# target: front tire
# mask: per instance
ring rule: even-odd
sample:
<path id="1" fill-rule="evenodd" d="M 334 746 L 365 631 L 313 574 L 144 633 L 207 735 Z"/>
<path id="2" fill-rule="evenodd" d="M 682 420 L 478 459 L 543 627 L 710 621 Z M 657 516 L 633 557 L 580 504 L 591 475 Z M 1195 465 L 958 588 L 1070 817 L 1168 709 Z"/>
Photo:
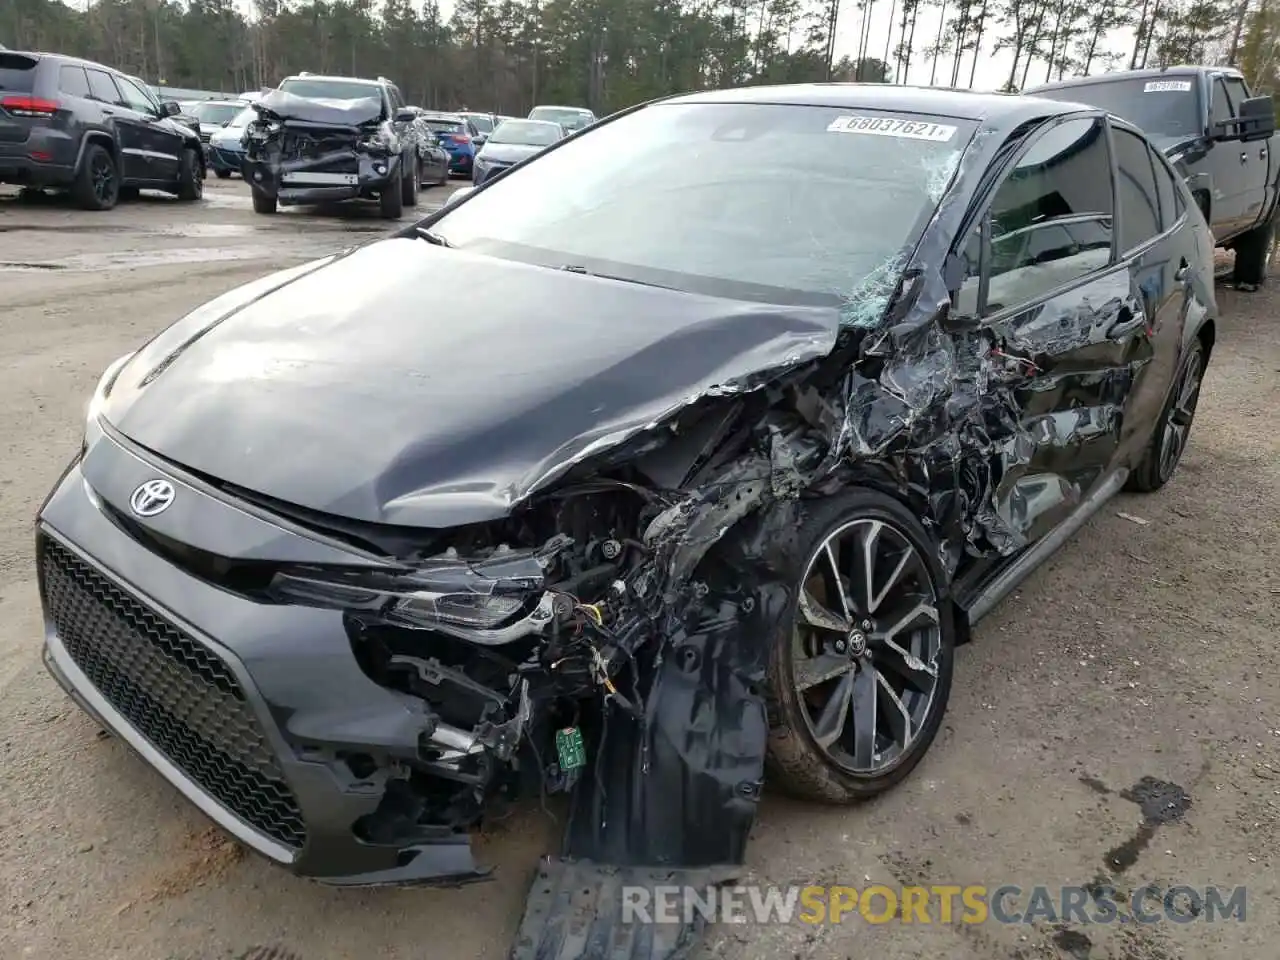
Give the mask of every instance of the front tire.
<path id="1" fill-rule="evenodd" d="M 801 526 L 788 564 L 795 596 L 770 646 L 769 685 L 779 721 L 770 732 L 768 759 L 771 782 L 800 798 L 842 804 L 868 799 L 896 785 L 916 767 L 937 734 L 949 699 L 954 663 L 955 629 L 943 573 L 932 541 L 914 515 L 894 499 L 869 489 L 854 489 L 821 502 Z"/>
<path id="2" fill-rule="evenodd" d="M 404 182 L 394 183 L 390 182 L 385 183 L 379 194 L 379 205 L 382 218 L 391 220 L 398 219 L 402 216 L 404 204 Z"/>
<path id="3" fill-rule="evenodd" d="M 1151 440 L 1141 460 L 1126 482 L 1125 490 L 1144 493 L 1153 492 L 1163 487 L 1172 477 L 1186 449 L 1195 415 L 1204 374 L 1206 357 L 1203 345 L 1198 338 L 1187 351 L 1165 409 L 1158 421 Z"/>
<path id="4" fill-rule="evenodd" d="M 412 208 L 418 206 L 419 176 L 415 161 L 415 169 L 401 178 L 402 207 Z"/>
<path id="5" fill-rule="evenodd" d="M 186 147 L 183 151 L 176 193 L 179 200 L 190 202 L 201 200 L 203 193 L 204 165 L 200 158 L 198 151 L 192 147 Z"/>
<path id="6" fill-rule="evenodd" d="M 251 195 L 254 212 L 258 214 L 271 215 L 276 213 L 278 205 L 277 198 L 266 194 L 256 189 L 251 188 Z"/>
<path id="7" fill-rule="evenodd" d="M 85 209 L 100 211 L 112 209 L 119 199 L 120 183 L 117 167 L 113 155 L 99 143 L 92 143 L 86 148 L 80 169 L 77 173 L 71 192 L 78 205 Z"/>

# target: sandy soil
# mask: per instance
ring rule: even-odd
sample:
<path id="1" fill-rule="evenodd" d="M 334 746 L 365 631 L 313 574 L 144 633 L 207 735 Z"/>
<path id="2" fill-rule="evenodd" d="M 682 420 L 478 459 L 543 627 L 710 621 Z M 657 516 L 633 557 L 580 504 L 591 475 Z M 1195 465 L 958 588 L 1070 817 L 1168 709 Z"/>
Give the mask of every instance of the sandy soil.
<path id="1" fill-rule="evenodd" d="M 928 758 L 906 784 L 878 802 L 853 810 L 817 808 L 767 796 L 749 854 L 752 879 L 774 883 L 1085 884 L 1102 877 L 1128 890 L 1145 883 L 1248 886 L 1246 922 L 1090 926 L 905 924 L 712 928 L 701 955 L 722 958 L 945 957 L 949 960 L 1192 960 L 1271 955 L 1280 933 L 1275 903 L 1280 839 L 1280 670 L 1272 651 L 1280 622 L 1280 295 L 1220 290 L 1221 328 L 1189 453 L 1175 482 L 1156 496 L 1119 498 L 984 623 L 960 656 L 950 714 Z M 88 392 L 107 363 L 201 302 L 241 282 L 387 229 L 371 211 L 254 217 L 242 182 L 211 182 L 204 203 L 187 206 L 157 195 L 96 215 L 54 201 L 28 203 L 0 187 L 0 758 L 0 957 L 152 960 L 332 960 L 353 957 L 500 958 L 514 932 L 536 857 L 554 845 L 558 830 L 540 811 L 522 810 L 479 837 L 479 855 L 498 868 L 493 883 L 462 890 L 335 891 L 292 878 L 225 839 L 169 786 L 67 701 L 39 664 L 40 615 L 31 557 L 31 523 L 40 501 L 77 445 Z M 1130 789 L 1146 776 L 1180 786 L 1191 799 L 1185 814 L 1164 825 L 1147 825 Z M 444 189 L 424 192 L 423 204 L 440 203 Z"/>

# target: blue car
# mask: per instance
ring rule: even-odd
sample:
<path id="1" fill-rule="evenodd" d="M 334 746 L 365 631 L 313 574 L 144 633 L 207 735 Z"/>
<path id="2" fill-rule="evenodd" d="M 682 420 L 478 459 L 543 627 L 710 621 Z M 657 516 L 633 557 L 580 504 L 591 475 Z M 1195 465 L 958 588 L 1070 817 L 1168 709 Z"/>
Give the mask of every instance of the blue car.
<path id="1" fill-rule="evenodd" d="M 239 173 L 244 153 L 243 138 L 246 126 L 256 115 L 252 106 L 246 106 L 228 123 L 211 134 L 206 150 L 209 164 L 217 177 L 223 179 L 230 177 L 232 173 Z"/>
<path id="2" fill-rule="evenodd" d="M 434 113 L 425 113 L 421 117 L 450 155 L 449 169 L 450 173 L 471 176 L 475 156 L 478 149 L 477 139 L 481 137 L 479 130 L 469 118 L 456 114 Z"/>

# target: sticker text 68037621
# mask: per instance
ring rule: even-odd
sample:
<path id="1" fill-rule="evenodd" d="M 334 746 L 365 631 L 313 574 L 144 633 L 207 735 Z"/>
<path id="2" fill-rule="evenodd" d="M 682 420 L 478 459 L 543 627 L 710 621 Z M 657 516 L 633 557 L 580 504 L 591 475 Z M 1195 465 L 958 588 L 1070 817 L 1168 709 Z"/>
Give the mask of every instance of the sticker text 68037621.
<path id="1" fill-rule="evenodd" d="M 889 117 L 854 116 L 838 116 L 827 127 L 828 132 L 839 132 L 943 142 L 950 141 L 956 132 L 955 126 L 924 121 Z"/>
<path id="2" fill-rule="evenodd" d="M 1144 86 L 1144 92 L 1188 92 L 1192 90 L 1192 82 L 1185 80 L 1166 80 L 1162 81 L 1149 81 Z"/>

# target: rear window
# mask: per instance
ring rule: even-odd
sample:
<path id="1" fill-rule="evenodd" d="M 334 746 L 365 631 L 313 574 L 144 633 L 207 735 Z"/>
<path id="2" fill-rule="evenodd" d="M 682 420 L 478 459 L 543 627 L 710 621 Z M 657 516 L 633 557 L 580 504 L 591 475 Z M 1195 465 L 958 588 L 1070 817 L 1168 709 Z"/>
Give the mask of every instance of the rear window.
<path id="1" fill-rule="evenodd" d="M 493 122 L 488 116 L 482 115 L 470 115 L 469 119 L 476 129 L 483 133 L 490 133 L 493 129 Z"/>
<path id="2" fill-rule="evenodd" d="M 0 52 L 0 92 L 9 93 L 30 93 L 34 90 L 35 70 L 38 60 L 24 55 Z"/>
<path id="3" fill-rule="evenodd" d="M 1062 101 L 1075 102 L 1097 107 L 1136 125 L 1151 136 L 1179 137 L 1200 135 L 1198 83 L 1193 75 L 1171 75 L 1074 85 L 1059 89 L 1029 92 L 1034 95 Z"/>
<path id="4" fill-rule="evenodd" d="M 435 132 L 456 133 L 466 133 L 465 124 L 459 121 L 453 121 L 430 118 L 424 119 L 429 129 Z"/>
<path id="5" fill-rule="evenodd" d="M 58 87 L 59 91 L 70 96 L 85 98 L 90 97 L 90 91 L 84 68 L 76 66 L 65 65 L 60 67 Z"/>
<path id="6" fill-rule="evenodd" d="M 551 145 L 562 137 L 560 125 L 545 122 L 544 121 L 509 121 L 500 125 L 490 138 L 489 142 L 496 144 L 540 145 Z"/>

